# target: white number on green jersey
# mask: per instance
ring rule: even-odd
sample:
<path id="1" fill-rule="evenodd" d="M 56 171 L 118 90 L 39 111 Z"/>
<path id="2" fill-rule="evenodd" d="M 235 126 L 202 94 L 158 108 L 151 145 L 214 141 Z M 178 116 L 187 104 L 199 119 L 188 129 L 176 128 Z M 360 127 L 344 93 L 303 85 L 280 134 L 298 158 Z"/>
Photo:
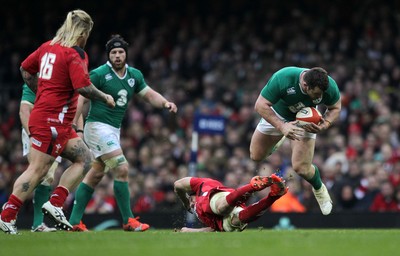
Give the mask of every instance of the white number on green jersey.
<path id="1" fill-rule="evenodd" d="M 126 105 L 128 101 L 127 98 L 128 92 L 124 89 L 123 89 L 118 92 L 118 94 L 119 98 L 116 100 L 116 104 L 121 107 L 125 106 Z"/>
<path id="2" fill-rule="evenodd" d="M 56 55 L 52 53 L 45 53 L 41 59 L 41 65 L 40 69 L 39 78 L 48 80 L 51 78 L 54 64 L 56 59 Z"/>

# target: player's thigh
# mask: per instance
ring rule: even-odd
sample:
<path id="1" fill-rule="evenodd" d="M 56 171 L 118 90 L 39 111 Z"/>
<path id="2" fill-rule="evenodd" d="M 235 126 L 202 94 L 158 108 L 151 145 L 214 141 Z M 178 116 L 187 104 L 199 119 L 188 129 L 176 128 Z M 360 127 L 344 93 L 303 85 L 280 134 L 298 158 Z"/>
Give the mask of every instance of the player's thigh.
<path id="1" fill-rule="evenodd" d="M 105 159 L 119 154 L 122 152 L 120 142 L 120 129 L 119 129 L 107 124 L 99 122 L 89 122 L 85 124 L 84 131 L 85 141 L 93 153 L 95 158 L 101 157 L 102 160 L 104 160 L 103 156 L 105 156 Z"/>
<path id="2" fill-rule="evenodd" d="M 210 202 L 210 207 L 213 212 L 214 213 L 218 215 L 224 215 L 232 211 L 233 207 L 228 204 L 226 200 L 226 196 L 230 194 L 229 192 L 217 192 L 211 197 Z"/>
<path id="3" fill-rule="evenodd" d="M 271 151 L 274 146 L 282 137 L 282 135 L 275 135 L 265 134 L 256 129 L 253 134 L 250 145 L 250 155 L 253 160 L 259 161 L 265 158 L 267 154 Z"/>
<path id="4" fill-rule="evenodd" d="M 80 137 L 74 137 L 76 138 L 69 139 L 62 153 L 62 157 L 64 157 L 68 159 L 72 162 L 74 163 L 79 162 L 84 162 L 91 161 L 92 159 L 89 148 L 86 145 Z"/>
<path id="5" fill-rule="evenodd" d="M 54 157 L 53 157 L 34 148 L 30 148 L 30 160 L 28 169 L 32 169 L 36 172 L 38 172 L 42 174 L 40 175 L 45 175 L 50 167 L 54 160 Z"/>
<path id="6" fill-rule="evenodd" d="M 308 177 L 309 172 L 312 162 L 314 154 L 315 146 L 315 139 L 311 138 L 302 138 L 301 140 L 297 141 L 295 140 L 291 141 L 292 149 L 292 164 L 293 168 L 299 175 Z"/>

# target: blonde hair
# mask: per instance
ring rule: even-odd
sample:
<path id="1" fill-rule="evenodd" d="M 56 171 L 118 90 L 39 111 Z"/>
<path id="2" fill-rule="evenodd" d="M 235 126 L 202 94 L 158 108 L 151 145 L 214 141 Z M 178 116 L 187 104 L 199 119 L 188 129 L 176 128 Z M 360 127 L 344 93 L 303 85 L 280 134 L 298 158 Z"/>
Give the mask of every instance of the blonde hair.
<path id="1" fill-rule="evenodd" d="M 83 36 L 87 36 L 88 37 L 91 31 L 94 24 L 89 14 L 82 10 L 77 9 L 68 13 L 66 19 L 63 24 L 58 30 L 55 36 L 52 40 L 51 45 L 58 43 L 63 46 L 67 47 L 71 47 L 76 46 L 79 38 Z"/>

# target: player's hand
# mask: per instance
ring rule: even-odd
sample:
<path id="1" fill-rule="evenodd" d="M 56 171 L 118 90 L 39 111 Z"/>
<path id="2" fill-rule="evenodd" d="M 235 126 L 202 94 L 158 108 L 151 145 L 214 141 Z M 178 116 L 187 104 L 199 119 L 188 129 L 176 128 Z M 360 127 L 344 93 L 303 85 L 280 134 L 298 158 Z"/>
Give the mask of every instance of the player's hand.
<path id="1" fill-rule="evenodd" d="M 171 112 L 176 113 L 177 111 L 177 105 L 176 107 L 175 103 L 171 102 L 167 102 L 164 104 L 164 108 L 168 109 L 170 113 Z"/>
<path id="2" fill-rule="evenodd" d="M 106 103 L 109 107 L 114 108 L 115 106 L 115 102 L 112 96 L 108 94 L 106 94 Z"/>
<path id="3" fill-rule="evenodd" d="M 282 125 L 281 131 L 284 135 L 286 137 L 292 140 L 300 140 L 300 137 L 304 136 L 304 134 L 305 130 L 302 128 L 297 126 L 298 121 L 293 121 L 291 122 L 287 122 Z"/>
<path id="4" fill-rule="evenodd" d="M 84 136 L 83 132 L 77 132 L 77 135 L 83 140 L 84 140 Z"/>
<path id="5" fill-rule="evenodd" d="M 326 130 L 332 125 L 332 122 L 327 120 L 323 118 L 322 118 L 320 123 L 319 126 L 321 130 L 321 131 Z"/>
<path id="6" fill-rule="evenodd" d="M 319 126 L 321 125 L 317 125 L 313 123 L 309 123 L 301 126 L 306 132 L 313 133 L 317 133 L 321 131 L 322 129 L 323 128 Z"/>

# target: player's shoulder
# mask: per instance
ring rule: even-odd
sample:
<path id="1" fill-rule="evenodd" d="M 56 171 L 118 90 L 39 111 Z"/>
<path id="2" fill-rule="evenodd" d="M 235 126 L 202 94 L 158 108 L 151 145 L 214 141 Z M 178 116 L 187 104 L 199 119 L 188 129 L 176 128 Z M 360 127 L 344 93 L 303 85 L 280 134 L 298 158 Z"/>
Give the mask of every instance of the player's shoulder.
<path id="1" fill-rule="evenodd" d="M 74 47 L 70 47 L 79 55 L 80 58 L 84 60 L 84 59 L 88 59 L 87 58 L 86 52 L 83 49 L 78 46 L 72 46 Z"/>
<path id="2" fill-rule="evenodd" d="M 138 69 L 131 66 L 127 66 L 127 70 L 130 75 L 136 78 L 143 77 L 143 76 L 142 72 Z"/>
<path id="3" fill-rule="evenodd" d="M 104 74 L 104 75 L 110 73 L 111 69 L 111 67 L 106 63 L 105 63 L 90 71 L 91 74 L 95 74 L 99 75 Z"/>

